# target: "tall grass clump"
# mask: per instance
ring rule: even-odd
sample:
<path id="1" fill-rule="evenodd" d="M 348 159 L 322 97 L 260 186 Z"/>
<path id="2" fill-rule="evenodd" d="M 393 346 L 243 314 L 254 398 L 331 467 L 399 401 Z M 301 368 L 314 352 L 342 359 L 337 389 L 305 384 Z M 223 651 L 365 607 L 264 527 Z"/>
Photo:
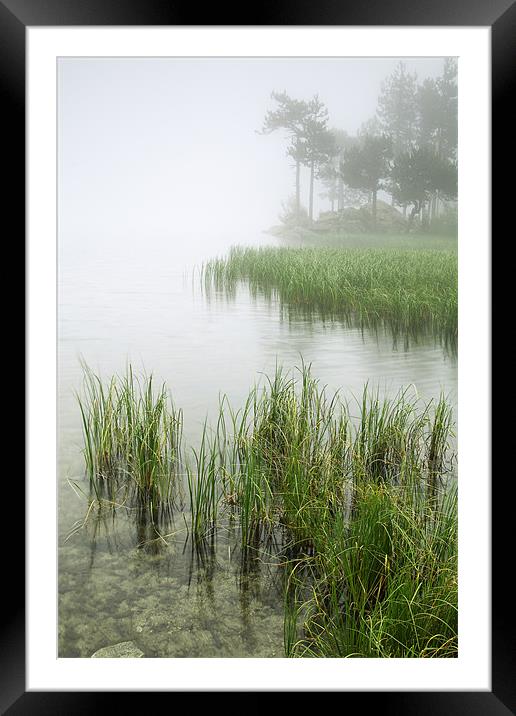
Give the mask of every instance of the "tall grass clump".
<path id="1" fill-rule="evenodd" d="M 259 293 L 267 298 L 275 298 L 292 313 L 310 314 L 315 313 L 360 325 L 371 326 L 385 325 L 396 333 L 416 334 L 428 331 L 448 343 L 455 344 L 457 336 L 457 305 L 458 269 L 456 251 L 403 248 L 338 248 L 322 247 L 267 247 L 255 248 L 233 247 L 227 257 L 210 260 L 203 267 L 203 283 L 207 290 L 223 291 L 232 296 L 239 281 L 247 282 L 253 293 Z"/>
<path id="2" fill-rule="evenodd" d="M 220 492 L 218 474 L 220 468 L 218 459 L 217 448 L 214 442 L 210 440 L 206 423 L 203 429 L 199 450 L 192 449 L 194 459 L 193 465 L 187 461 L 186 466 L 188 489 L 190 500 L 190 521 L 192 536 L 197 539 L 202 539 L 216 527 Z"/>
<path id="3" fill-rule="evenodd" d="M 188 470 L 192 512 L 199 515 L 199 524 L 213 523 L 220 510 L 240 519 L 243 543 L 257 529 L 282 525 L 293 540 L 310 547 L 313 543 L 313 530 L 338 513 L 345 514 L 352 510 L 361 488 L 367 485 L 387 485 L 426 495 L 431 484 L 433 489 L 451 468 L 448 444 L 451 431 L 450 409 L 442 397 L 436 406 L 431 403 L 422 406 L 404 390 L 392 399 L 383 398 L 366 386 L 361 400 L 355 406 L 343 401 L 338 393 L 330 396 L 312 375 L 308 366 L 303 365 L 295 374 L 287 375 L 280 366 L 251 391 L 242 409 L 234 412 L 226 398 L 222 399 L 217 423 L 208 440 L 205 426 L 199 452 L 194 452 L 196 463 L 194 470 Z"/>
<path id="4" fill-rule="evenodd" d="M 317 533 L 315 557 L 306 558 L 311 572 L 311 584 L 309 594 L 290 607 L 288 615 L 288 650 L 290 656 L 353 657 L 424 657 L 456 657 L 458 653 L 457 620 L 458 595 L 457 582 L 457 501 L 455 488 L 442 494 L 438 508 L 422 499 L 415 502 L 403 492 L 374 484 L 362 488 L 352 517 L 347 521 L 340 516 Z"/>
<path id="5" fill-rule="evenodd" d="M 312 376 L 310 366 L 303 364 L 290 375 L 280 367 L 251 389 L 242 407 L 235 410 L 222 395 L 216 422 L 211 427 L 205 422 L 199 443 L 186 459 L 180 447 L 182 415 L 171 406 L 164 386 L 156 390 L 151 377 L 136 379 L 130 367 L 124 377 L 115 376 L 105 383 L 86 367 L 83 393 L 79 398 L 85 443 L 84 454 L 91 487 L 100 501 L 106 495 L 112 503 L 136 496 L 138 506 L 168 506 L 178 490 L 178 466 L 185 467 L 189 519 L 184 515 L 194 551 L 199 556 L 221 527 L 240 532 L 242 563 L 272 544 L 284 570 L 284 646 L 288 657 L 457 657 L 457 500 L 455 482 L 455 457 L 450 450 L 453 433 L 452 412 L 444 396 L 425 404 L 406 389 L 388 399 L 366 385 L 363 395 L 350 404 L 338 393 L 331 394 Z M 156 550 L 164 540 L 143 509 L 138 517 L 139 541 Z"/>
<path id="6" fill-rule="evenodd" d="M 84 364 L 84 382 L 82 394 L 77 395 L 82 421 L 86 472 L 92 489 L 96 496 L 113 500 L 122 493 L 125 498 L 135 496 L 155 505 L 172 500 L 176 481 L 176 473 L 179 460 L 182 429 L 182 414 L 171 404 L 165 385 L 155 388 L 152 376 L 136 377 L 130 365 L 123 376 L 114 376 L 106 383 Z"/>
<path id="7" fill-rule="evenodd" d="M 303 540 L 307 535 L 312 512 L 320 509 L 320 504 L 329 498 L 330 474 L 326 444 L 329 438 L 334 409 L 305 366 L 300 370 L 300 380 L 287 376 L 279 366 L 273 377 L 266 376 L 262 388 L 256 387 L 251 392 L 243 410 L 234 412 L 229 408 L 230 420 L 225 421 L 224 443 L 230 446 L 224 471 L 233 477 L 224 479 L 225 501 L 238 509 L 244 543 L 257 530 L 270 530 L 279 525 L 289 530 L 298 539 Z"/>
<path id="8" fill-rule="evenodd" d="M 265 535 L 265 528 L 283 530 L 288 589 L 285 595 L 285 651 L 288 656 L 436 657 L 457 655 L 457 514 L 454 481 L 447 479 L 455 464 L 449 448 L 452 431 L 451 411 L 444 398 L 422 405 L 405 390 L 391 399 L 383 398 L 366 386 L 361 400 L 351 406 L 336 395 L 329 397 L 307 367 L 302 366 L 297 375 L 289 376 L 280 368 L 252 392 L 244 410 L 221 422 L 225 429 L 217 433 L 213 445 L 219 444 L 220 474 L 225 473 L 226 498 L 240 517 L 243 546 L 252 543 L 257 533 Z"/>

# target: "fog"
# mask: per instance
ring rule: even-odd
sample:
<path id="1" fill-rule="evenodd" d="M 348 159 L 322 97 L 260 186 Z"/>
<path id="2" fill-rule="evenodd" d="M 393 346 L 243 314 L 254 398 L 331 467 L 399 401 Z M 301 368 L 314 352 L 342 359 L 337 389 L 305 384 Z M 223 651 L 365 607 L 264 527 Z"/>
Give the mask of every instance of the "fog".
<path id="1" fill-rule="evenodd" d="M 112 247 L 159 247 L 175 239 L 183 242 L 244 243 L 276 222 L 283 203 L 294 191 L 294 171 L 285 154 L 287 142 L 280 131 L 267 136 L 259 135 L 266 110 L 272 108 L 271 90 L 285 91 L 292 97 L 309 100 L 316 92 L 329 109 L 329 126 L 353 133 L 375 113 L 382 81 L 394 70 L 400 58 L 285 59 L 141 58 L 134 59 L 62 58 L 58 66 L 58 205 L 60 249 L 74 253 L 81 247 L 94 252 L 109 242 Z M 416 72 L 419 80 L 441 74 L 443 58 L 403 58 L 408 71 Z M 307 174 L 302 176 L 302 202 L 307 204 Z M 327 208 L 316 187 L 315 210 Z"/>

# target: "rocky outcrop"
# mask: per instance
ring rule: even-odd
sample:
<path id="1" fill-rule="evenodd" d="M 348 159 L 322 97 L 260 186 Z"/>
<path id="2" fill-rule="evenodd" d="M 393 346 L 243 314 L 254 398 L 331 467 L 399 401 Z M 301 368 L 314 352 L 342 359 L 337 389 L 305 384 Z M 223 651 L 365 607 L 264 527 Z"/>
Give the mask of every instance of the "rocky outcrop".
<path id="1" fill-rule="evenodd" d="M 358 208 L 347 208 L 340 212 L 326 212 L 321 214 L 317 222 L 311 227 L 313 231 L 334 231 L 350 233 L 366 233 L 375 231 L 372 214 L 371 205 Z M 383 233 L 399 233 L 407 230 L 407 221 L 396 208 L 378 199 L 377 206 L 376 231 Z"/>
<path id="2" fill-rule="evenodd" d="M 305 225 L 297 226 L 289 224 L 272 227 L 268 233 L 285 238 L 298 239 L 316 237 L 321 234 L 344 234 L 385 233 L 403 233 L 407 231 L 408 223 L 399 210 L 378 199 L 377 208 L 376 228 L 373 222 L 371 206 L 367 205 L 359 208 L 350 207 L 338 212 L 323 212 L 309 227 Z"/>

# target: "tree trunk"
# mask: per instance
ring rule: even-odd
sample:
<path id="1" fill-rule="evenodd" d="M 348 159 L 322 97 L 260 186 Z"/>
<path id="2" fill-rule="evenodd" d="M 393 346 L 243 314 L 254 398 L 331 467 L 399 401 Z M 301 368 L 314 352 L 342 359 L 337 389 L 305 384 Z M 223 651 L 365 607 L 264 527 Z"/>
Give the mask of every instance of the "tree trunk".
<path id="1" fill-rule="evenodd" d="M 422 231 L 427 234 L 429 222 L 429 216 L 430 202 L 422 202 L 421 207 L 421 215 Z"/>
<path id="2" fill-rule="evenodd" d="M 375 189 L 372 193 L 372 209 L 373 227 L 375 231 L 377 227 L 377 190 Z"/>
<path id="3" fill-rule="evenodd" d="M 313 219 L 313 205 L 314 183 L 314 161 L 312 161 L 310 165 L 310 182 L 309 205 L 309 219 L 312 223 Z"/>
<path id="4" fill-rule="evenodd" d="M 411 229 L 414 222 L 415 217 L 421 212 L 422 206 L 421 202 L 420 201 L 416 201 L 410 212 L 409 216 L 409 220 L 407 228 L 408 233 Z"/>
<path id="5" fill-rule="evenodd" d="M 300 162 L 298 159 L 296 162 L 296 215 L 299 219 L 300 213 Z"/>
<path id="6" fill-rule="evenodd" d="M 344 184 L 341 177 L 339 175 L 338 182 L 338 210 L 339 212 L 343 211 L 344 205 Z"/>
<path id="7" fill-rule="evenodd" d="M 334 213 L 334 207 L 335 203 L 334 199 L 331 199 L 331 212 Z"/>
<path id="8" fill-rule="evenodd" d="M 407 228 L 407 232 L 410 232 L 411 228 L 412 228 L 415 216 L 419 213 L 420 209 L 420 205 L 416 202 L 413 206 L 410 213 Z"/>

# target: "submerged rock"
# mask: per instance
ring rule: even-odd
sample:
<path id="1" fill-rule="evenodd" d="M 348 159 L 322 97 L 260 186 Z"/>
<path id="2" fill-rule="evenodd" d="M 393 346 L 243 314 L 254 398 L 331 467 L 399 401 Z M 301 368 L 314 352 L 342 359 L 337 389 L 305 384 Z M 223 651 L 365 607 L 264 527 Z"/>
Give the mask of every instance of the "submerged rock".
<path id="1" fill-rule="evenodd" d="M 126 642 L 122 642 L 102 648 L 92 654 L 91 658 L 140 658 L 144 656 L 144 654 L 131 640 Z"/>

